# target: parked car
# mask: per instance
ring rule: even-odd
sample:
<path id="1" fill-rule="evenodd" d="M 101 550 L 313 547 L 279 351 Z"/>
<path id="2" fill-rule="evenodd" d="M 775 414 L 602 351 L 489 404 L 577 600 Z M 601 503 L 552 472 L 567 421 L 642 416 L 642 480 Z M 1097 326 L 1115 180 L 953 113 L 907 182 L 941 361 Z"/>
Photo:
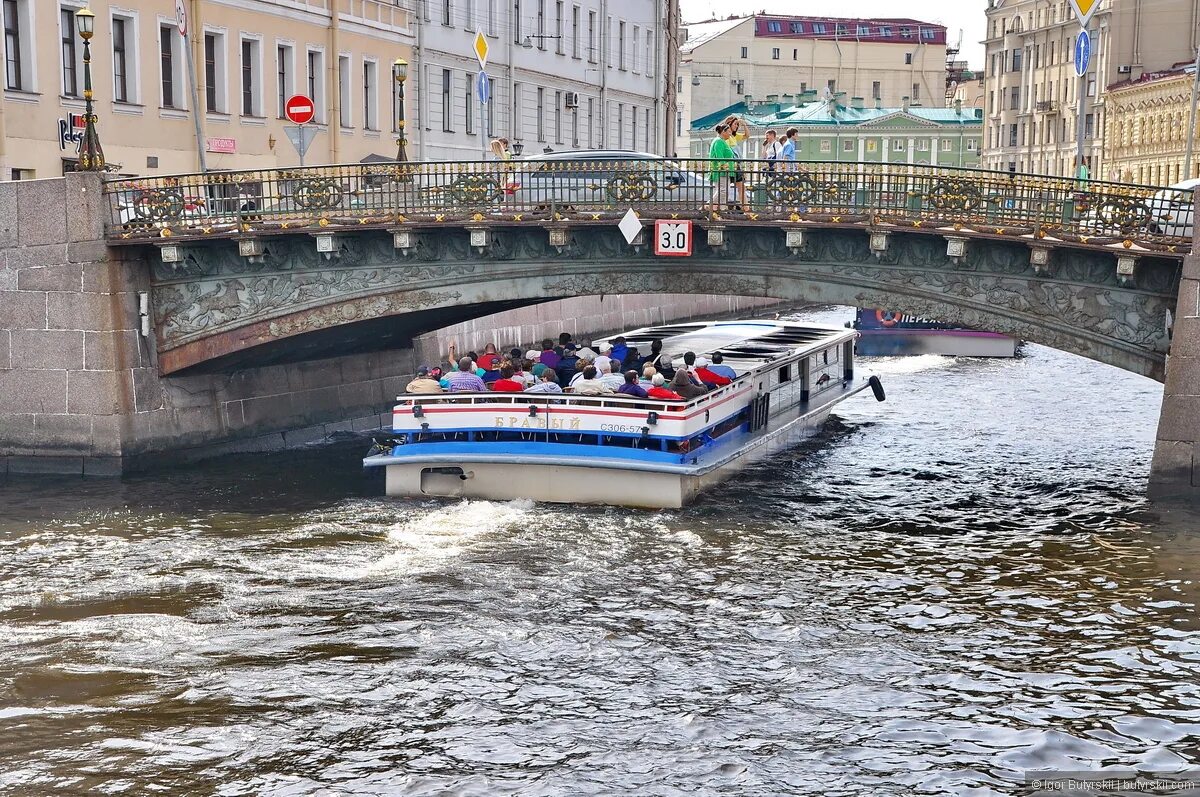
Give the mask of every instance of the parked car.
<path id="1" fill-rule="evenodd" d="M 1147 202 L 1151 215 L 1149 226 L 1151 232 L 1166 236 L 1192 238 L 1194 227 L 1194 192 L 1200 185 L 1200 179 L 1191 179 L 1176 184 L 1155 193 Z"/>
<path id="2" fill-rule="evenodd" d="M 587 150 L 545 154 L 514 161 L 506 189 L 516 203 L 538 207 L 553 206 L 568 208 L 607 207 L 640 203 L 700 205 L 707 201 L 710 188 L 706 180 L 677 161 L 649 153 L 623 150 Z"/>

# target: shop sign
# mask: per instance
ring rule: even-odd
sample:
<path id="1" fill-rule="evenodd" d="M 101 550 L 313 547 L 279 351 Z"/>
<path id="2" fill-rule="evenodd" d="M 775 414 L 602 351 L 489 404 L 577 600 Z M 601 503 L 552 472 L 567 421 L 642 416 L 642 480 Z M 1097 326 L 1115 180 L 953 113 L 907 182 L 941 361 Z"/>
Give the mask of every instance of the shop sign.
<path id="1" fill-rule="evenodd" d="M 211 153 L 232 154 L 236 154 L 236 139 L 223 137 L 211 137 L 206 140 L 206 150 Z"/>
<path id="2" fill-rule="evenodd" d="M 58 120 L 58 137 L 60 145 L 60 150 L 66 151 L 69 145 L 77 153 L 83 139 L 83 132 L 86 125 L 84 114 L 69 113 L 67 117 Z"/>

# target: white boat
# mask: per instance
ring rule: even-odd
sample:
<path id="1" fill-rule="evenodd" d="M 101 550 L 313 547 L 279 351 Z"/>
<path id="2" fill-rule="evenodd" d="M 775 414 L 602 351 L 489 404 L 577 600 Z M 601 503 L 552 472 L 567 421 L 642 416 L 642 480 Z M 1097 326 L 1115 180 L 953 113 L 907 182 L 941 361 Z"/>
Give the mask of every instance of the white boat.
<path id="1" fill-rule="evenodd" d="M 854 373 L 854 345 L 859 333 L 845 328 L 775 320 L 700 322 L 644 328 L 623 334 L 628 345 L 646 353 L 655 339 L 680 366 L 685 351 L 709 358 L 717 351 L 737 375 L 732 382 L 690 400 L 659 400 L 627 396 L 484 392 L 400 395 L 393 411 L 393 436 L 364 459 L 364 467 L 385 467 L 388 496 L 467 498 L 506 500 L 520 497 L 549 502 L 676 508 L 689 504 L 704 490 L 728 478 L 747 465 L 785 449 L 819 429 L 835 405 L 870 387 L 882 402 L 883 390 L 877 378 Z"/>

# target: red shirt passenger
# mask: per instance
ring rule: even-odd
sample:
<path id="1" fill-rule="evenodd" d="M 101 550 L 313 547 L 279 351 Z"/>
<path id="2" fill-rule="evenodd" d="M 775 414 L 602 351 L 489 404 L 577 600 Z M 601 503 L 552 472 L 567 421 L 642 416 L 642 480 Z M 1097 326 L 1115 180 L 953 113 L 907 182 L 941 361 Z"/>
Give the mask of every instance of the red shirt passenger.
<path id="1" fill-rule="evenodd" d="M 656 373 L 652 378 L 652 387 L 648 389 L 647 394 L 648 398 L 662 399 L 667 400 L 682 400 L 682 396 L 664 387 L 665 380 L 662 374 Z"/>
<path id="2" fill-rule="evenodd" d="M 712 371 L 708 369 L 709 360 L 701 357 L 696 359 L 695 366 L 692 373 L 705 385 L 718 387 L 730 384 L 733 381 L 729 378 Z"/>
<path id="3" fill-rule="evenodd" d="M 501 378 L 492 383 L 491 389 L 496 392 L 523 392 L 525 389 L 525 383 L 513 379 L 516 370 L 510 365 L 506 365 L 501 368 Z"/>

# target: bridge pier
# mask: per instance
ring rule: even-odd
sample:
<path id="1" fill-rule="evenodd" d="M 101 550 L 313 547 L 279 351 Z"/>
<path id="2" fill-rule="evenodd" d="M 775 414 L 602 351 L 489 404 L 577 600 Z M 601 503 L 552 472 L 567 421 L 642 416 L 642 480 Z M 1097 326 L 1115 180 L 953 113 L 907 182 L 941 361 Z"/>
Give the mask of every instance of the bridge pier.
<path id="1" fill-rule="evenodd" d="M 1182 499 L 1192 501 L 1200 498 L 1200 252 L 1185 257 L 1179 289 L 1170 352 L 1166 367 L 1166 382 L 1150 478 L 1149 493 L 1151 498 L 1162 500 Z"/>

